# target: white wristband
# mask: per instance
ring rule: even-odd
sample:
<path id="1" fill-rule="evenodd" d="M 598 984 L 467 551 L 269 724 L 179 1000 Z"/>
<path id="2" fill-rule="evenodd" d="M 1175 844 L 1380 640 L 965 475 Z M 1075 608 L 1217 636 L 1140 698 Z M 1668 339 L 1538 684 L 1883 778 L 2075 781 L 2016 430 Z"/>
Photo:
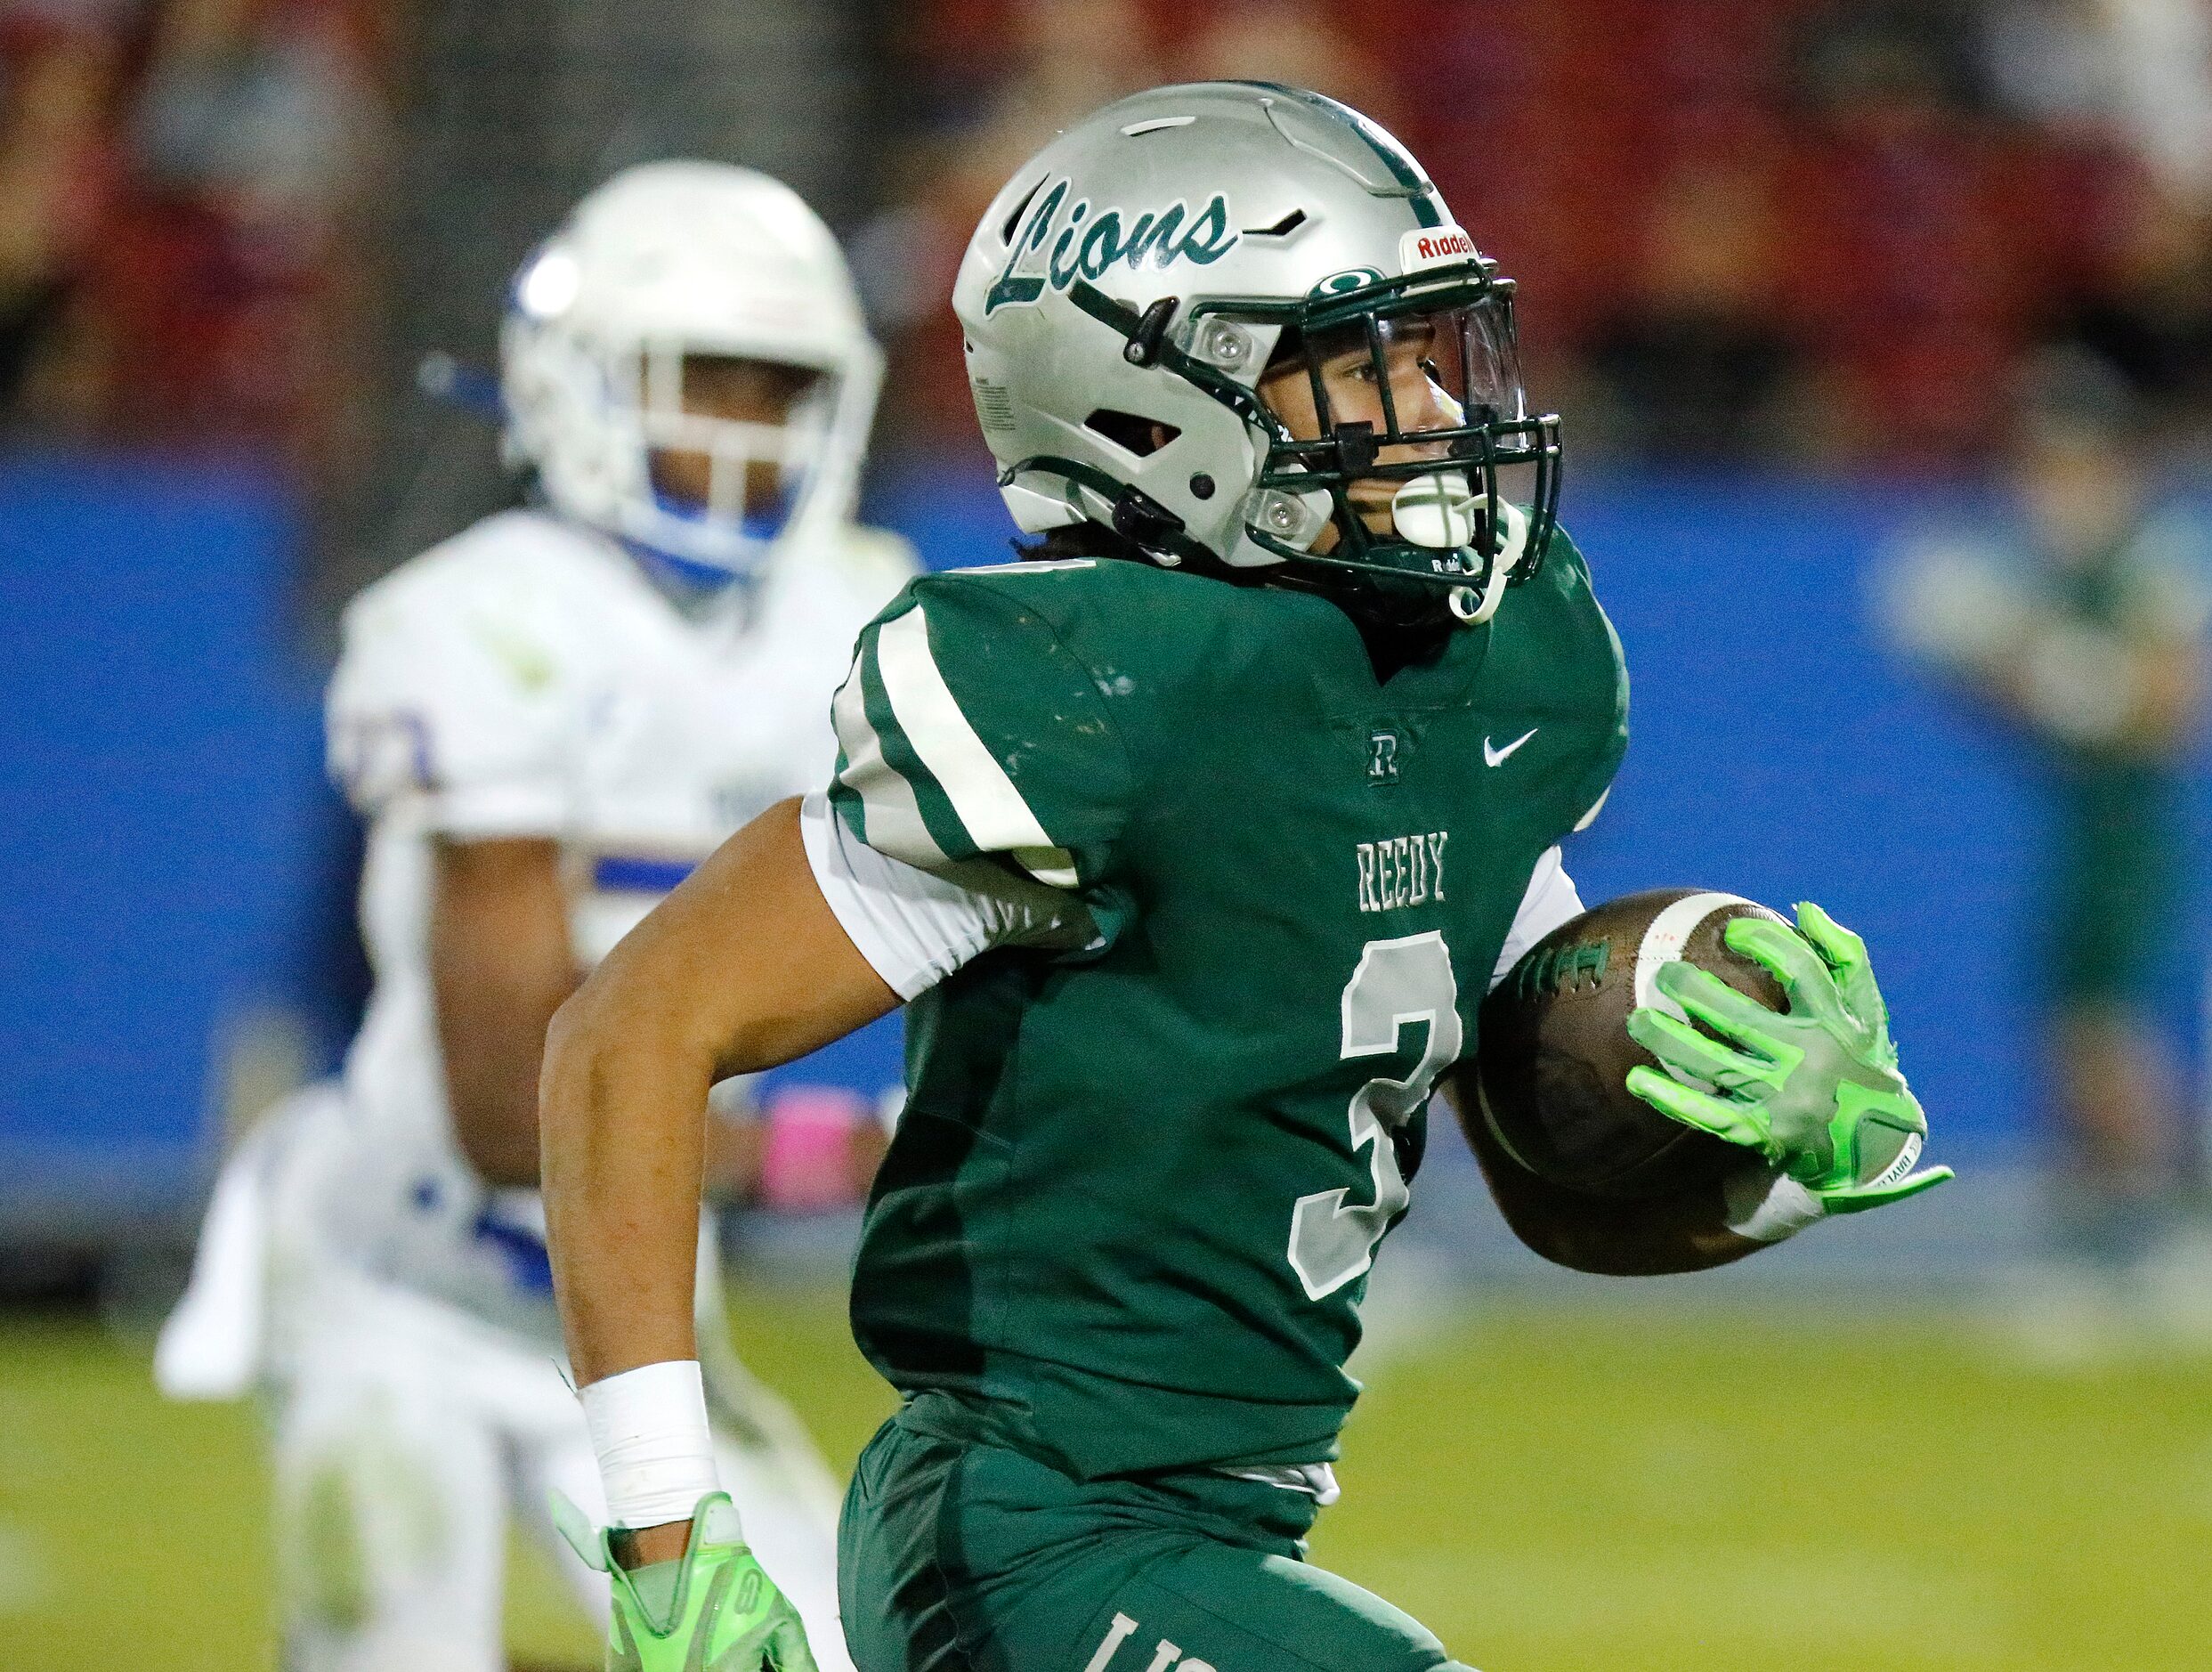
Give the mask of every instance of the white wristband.
<path id="1" fill-rule="evenodd" d="M 1741 1238 L 1767 1244 L 1785 1240 L 1826 1215 L 1826 1206 L 1805 1187 L 1784 1173 L 1763 1166 L 1751 1166 L 1730 1174 L 1723 1182 L 1726 1229 Z"/>
<path id="2" fill-rule="evenodd" d="M 579 1395 L 602 1476 L 610 1528 L 643 1528 L 690 1520 L 701 1497 L 719 1490 L 700 1364 L 695 1360 L 652 1363 L 595 1382 L 579 1390 Z"/>

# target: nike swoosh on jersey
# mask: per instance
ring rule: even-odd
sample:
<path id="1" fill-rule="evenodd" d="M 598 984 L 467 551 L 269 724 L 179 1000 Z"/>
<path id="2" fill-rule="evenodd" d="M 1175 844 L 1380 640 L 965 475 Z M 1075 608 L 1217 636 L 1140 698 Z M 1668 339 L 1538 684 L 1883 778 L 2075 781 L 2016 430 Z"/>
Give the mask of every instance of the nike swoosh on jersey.
<path id="1" fill-rule="evenodd" d="M 1487 735 L 1484 739 L 1483 750 L 1486 765 L 1491 767 L 1498 767 L 1535 735 L 1539 727 L 1533 727 L 1521 736 L 1501 749 L 1494 748 Z"/>

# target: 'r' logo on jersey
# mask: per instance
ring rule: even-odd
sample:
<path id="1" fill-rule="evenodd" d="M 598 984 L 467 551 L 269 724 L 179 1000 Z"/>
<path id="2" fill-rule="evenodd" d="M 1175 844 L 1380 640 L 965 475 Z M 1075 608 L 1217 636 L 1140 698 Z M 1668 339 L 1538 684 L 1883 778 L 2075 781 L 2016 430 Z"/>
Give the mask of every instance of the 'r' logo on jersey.
<path id="1" fill-rule="evenodd" d="M 1437 832 L 1356 844 L 1358 910 L 1364 913 L 1384 912 L 1444 899 L 1443 863 L 1449 832 Z"/>
<path id="2" fill-rule="evenodd" d="M 1403 742 L 1396 732 L 1387 727 L 1380 727 L 1372 732 L 1370 738 L 1370 754 L 1367 774 L 1368 781 L 1376 783 L 1396 783 L 1398 777 L 1398 756 Z"/>

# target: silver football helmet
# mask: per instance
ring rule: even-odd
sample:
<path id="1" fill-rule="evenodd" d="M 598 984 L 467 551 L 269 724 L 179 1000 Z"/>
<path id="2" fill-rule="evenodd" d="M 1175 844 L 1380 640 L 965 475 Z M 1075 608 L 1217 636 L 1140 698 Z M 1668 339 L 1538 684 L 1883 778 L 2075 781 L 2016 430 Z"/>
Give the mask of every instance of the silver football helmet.
<path id="1" fill-rule="evenodd" d="M 1356 111 L 1314 93 L 1271 84 L 1220 82 L 1164 86 L 1116 102 L 1064 133 L 1018 172 L 985 214 L 965 254 L 954 293 L 977 414 L 1015 521 L 1032 533 L 1084 521 L 1107 524 L 1163 564 L 1248 572 L 1352 596 L 1387 619 L 1487 621 L 1508 586 L 1535 572 L 1555 524 L 1560 469 L 1557 418 L 1529 413 L 1519 367 L 1511 284 L 1453 221 L 1433 183 L 1398 140 Z M 1341 370 L 1372 371 L 1379 400 L 1363 417 L 1332 411 L 1325 369 Z M 1295 366 L 1295 402 L 1267 395 L 1262 374 Z M 1406 410 L 1406 357 L 1420 367 L 1420 410 Z"/>

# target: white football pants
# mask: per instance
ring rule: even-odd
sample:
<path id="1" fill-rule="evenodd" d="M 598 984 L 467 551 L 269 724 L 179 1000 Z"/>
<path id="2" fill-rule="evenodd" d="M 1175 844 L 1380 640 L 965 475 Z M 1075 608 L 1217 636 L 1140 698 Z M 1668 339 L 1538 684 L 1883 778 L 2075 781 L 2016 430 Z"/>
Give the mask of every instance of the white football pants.
<path id="1" fill-rule="evenodd" d="M 510 1515 L 555 1556 L 580 1603 L 603 1625 L 609 1609 L 605 1578 L 579 1563 L 554 1530 L 546 1505 L 548 1488 L 562 1490 L 597 1522 L 605 1514 L 597 1470 L 578 1402 L 549 1354 L 442 1303 L 342 1269 L 317 1273 L 313 1302 L 293 1315 L 273 1407 L 280 1605 L 287 1672 L 503 1672 L 503 1572 Z M 728 1357 L 706 1349 L 721 1482 L 739 1506 L 748 1538 L 764 1567 L 801 1613 L 822 1672 L 852 1672 L 836 1610 L 837 1485 L 791 1412 Z"/>

